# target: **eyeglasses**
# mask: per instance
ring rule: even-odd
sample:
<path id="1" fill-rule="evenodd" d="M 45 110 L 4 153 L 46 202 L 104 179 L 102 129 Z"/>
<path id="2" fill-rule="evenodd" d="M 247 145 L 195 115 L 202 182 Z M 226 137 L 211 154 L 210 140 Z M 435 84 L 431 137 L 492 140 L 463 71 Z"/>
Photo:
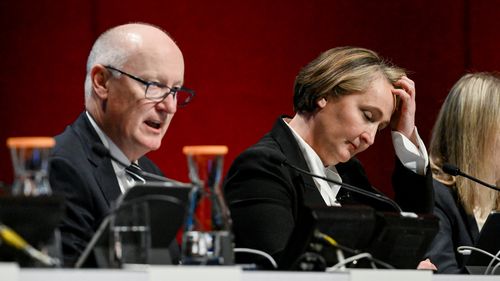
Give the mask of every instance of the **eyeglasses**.
<path id="1" fill-rule="evenodd" d="M 174 99 L 177 101 L 177 106 L 182 107 L 186 106 L 194 98 L 195 94 L 194 90 L 189 89 L 184 87 L 175 87 L 171 88 L 161 83 L 157 82 L 147 81 L 138 77 L 125 72 L 116 68 L 108 65 L 104 68 L 118 72 L 146 86 L 145 93 L 145 98 L 156 102 L 160 102 L 164 100 L 168 95 L 172 94 Z"/>

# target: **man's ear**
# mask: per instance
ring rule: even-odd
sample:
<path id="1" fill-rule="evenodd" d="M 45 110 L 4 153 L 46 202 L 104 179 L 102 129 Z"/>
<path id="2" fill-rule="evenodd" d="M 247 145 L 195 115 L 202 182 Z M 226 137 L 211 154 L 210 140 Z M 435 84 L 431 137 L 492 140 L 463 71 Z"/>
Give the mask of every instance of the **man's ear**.
<path id="1" fill-rule="evenodd" d="M 93 90 L 99 99 L 106 100 L 108 96 L 108 80 L 110 79 L 111 75 L 111 74 L 103 65 L 97 64 L 92 67 L 90 75 Z"/>

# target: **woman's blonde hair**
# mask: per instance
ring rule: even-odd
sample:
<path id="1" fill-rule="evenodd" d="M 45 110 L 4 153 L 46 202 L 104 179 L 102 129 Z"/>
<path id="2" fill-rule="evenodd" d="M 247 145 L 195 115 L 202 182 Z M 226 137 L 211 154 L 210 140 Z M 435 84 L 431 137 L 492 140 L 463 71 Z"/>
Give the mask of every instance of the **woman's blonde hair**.
<path id="1" fill-rule="evenodd" d="M 430 151 L 431 166 L 434 178 L 444 184 L 456 189 L 460 199 L 467 213 L 472 214 L 475 207 L 479 207 L 482 212 L 490 212 L 489 206 L 498 209 L 500 206 L 500 193 L 480 186 L 469 180 L 462 177 L 456 177 L 445 174 L 441 168 L 444 163 L 451 163 L 460 168 L 463 172 L 488 181 L 495 180 L 495 169 L 493 165 L 494 150 L 500 134 L 500 75 L 489 73 L 473 73 L 464 75 L 453 87 L 447 97 L 441 109 L 433 129 Z M 478 201 L 479 191 L 483 194 L 487 192 L 491 205 L 487 206 L 474 206 Z"/>
<path id="2" fill-rule="evenodd" d="M 317 107 L 317 100 L 330 96 L 338 97 L 365 90 L 373 80 L 381 75 L 386 78 L 391 83 L 395 82 L 405 75 L 405 71 L 401 68 L 392 65 L 386 61 L 373 51 L 363 48 L 346 46 L 335 48 L 325 51 L 303 68 L 299 73 L 296 78 L 294 86 L 294 110 L 297 112 L 313 112 Z"/>

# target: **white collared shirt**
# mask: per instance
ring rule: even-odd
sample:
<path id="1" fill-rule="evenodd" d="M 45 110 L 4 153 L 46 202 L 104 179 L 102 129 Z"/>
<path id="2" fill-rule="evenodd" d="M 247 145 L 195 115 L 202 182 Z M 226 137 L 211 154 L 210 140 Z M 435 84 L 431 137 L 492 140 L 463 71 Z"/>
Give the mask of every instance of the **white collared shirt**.
<path id="1" fill-rule="evenodd" d="M 403 165 L 407 168 L 416 173 L 420 175 L 425 175 L 426 170 L 429 162 L 427 151 L 425 145 L 419 136 L 417 128 L 415 126 L 415 131 L 416 137 L 419 147 L 415 146 L 410 140 L 398 131 L 391 131 L 392 140 L 396 155 Z"/>
<path id="2" fill-rule="evenodd" d="M 103 144 L 109 151 L 111 155 L 116 158 L 123 163 L 129 165 L 131 164 L 131 162 L 112 140 L 103 132 L 89 113 L 87 110 L 86 114 L 92 126 L 96 131 L 100 139 Z M 125 167 L 124 167 L 115 161 L 111 159 L 112 164 L 121 192 L 123 193 L 135 183 L 135 181 L 126 176 Z"/>
<path id="3" fill-rule="evenodd" d="M 416 127 L 414 128 L 419 146 L 418 148 L 407 138 L 399 132 L 393 130 L 391 133 L 396 154 L 398 158 L 405 167 L 418 174 L 424 175 L 429 162 L 425 146 L 418 134 Z M 334 165 L 325 168 L 320 158 L 317 154 L 289 124 L 283 119 L 293 134 L 304 157 L 311 173 L 329 178 L 341 182 L 343 182 Z M 336 196 L 341 187 L 335 184 L 327 182 L 314 176 L 313 179 L 323 199 L 328 206 L 336 206 L 341 205 L 336 201 Z"/>
<path id="4" fill-rule="evenodd" d="M 294 136 L 305 159 L 311 173 L 321 176 L 329 178 L 337 181 L 342 182 L 342 180 L 336 169 L 334 165 L 325 168 L 320 158 L 310 145 L 305 142 L 302 138 L 287 122 L 282 120 L 287 124 Z M 313 181 L 314 181 L 323 199 L 328 206 L 341 206 L 336 200 L 336 196 L 340 190 L 340 186 L 315 177 L 313 177 Z"/>

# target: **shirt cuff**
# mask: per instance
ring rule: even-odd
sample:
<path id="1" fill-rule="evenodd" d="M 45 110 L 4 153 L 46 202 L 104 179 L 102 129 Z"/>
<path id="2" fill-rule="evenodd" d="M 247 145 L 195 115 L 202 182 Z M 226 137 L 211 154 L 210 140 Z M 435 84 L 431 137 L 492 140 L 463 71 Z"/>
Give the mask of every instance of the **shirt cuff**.
<path id="1" fill-rule="evenodd" d="M 398 158 L 405 167 L 416 173 L 424 176 L 429 162 L 427 151 L 425 145 L 421 139 L 415 126 L 415 131 L 416 137 L 419 147 L 417 147 L 405 136 L 401 133 L 397 131 L 392 131 L 391 133 L 395 152 Z"/>

